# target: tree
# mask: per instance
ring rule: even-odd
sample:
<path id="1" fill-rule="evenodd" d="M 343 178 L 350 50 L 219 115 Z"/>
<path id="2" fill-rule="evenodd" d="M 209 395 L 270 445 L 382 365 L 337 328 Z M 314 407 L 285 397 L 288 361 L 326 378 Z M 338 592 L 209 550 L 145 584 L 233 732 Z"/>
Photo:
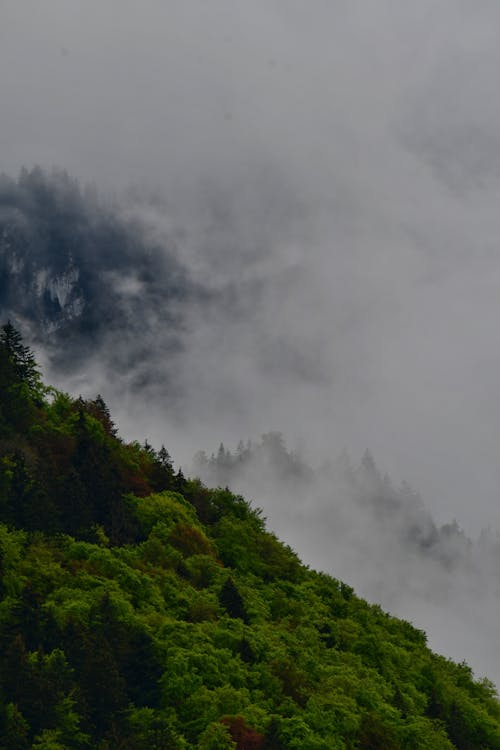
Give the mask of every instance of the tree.
<path id="1" fill-rule="evenodd" d="M 218 722 L 214 722 L 207 727 L 200 738 L 197 746 L 197 750 L 235 750 L 237 746 L 235 742 L 232 739 L 229 730 L 227 726 Z"/>
<path id="2" fill-rule="evenodd" d="M 1 327 L 0 339 L 0 343 L 5 349 L 11 362 L 14 366 L 14 370 L 20 382 L 26 383 L 31 391 L 39 396 L 41 395 L 41 378 L 34 355 L 30 348 L 22 344 L 22 336 L 14 327 L 10 321 Z"/>
<path id="3" fill-rule="evenodd" d="M 254 729 L 248 726 L 242 716 L 235 716 L 231 717 L 226 717 L 222 719 L 222 723 L 229 727 L 230 736 L 235 743 L 237 750 L 259 750 L 264 747 L 265 737 Z"/>
<path id="4" fill-rule="evenodd" d="M 115 437 L 117 436 L 117 430 L 111 418 L 110 410 L 99 393 L 95 399 L 87 404 L 88 412 L 97 419 L 103 426 L 108 435 Z"/>
<path id="5" fill-rule="evenodd" d="M 174 489 L 179 492 L 182 493 L 186 484 L 186 480 L 181 467 L 179 467 L 178 473 L 174 475 Z"/>
<path id="6" fill-rule="evenodd" d="M 0 747 L 4 750 L 29 750 L 30 746 L 28 737 L 29 731 L 29 727 L 16 704 L 8 703 L 0 712 L 0 721 L 1 743 Z"/>
<path id="7" fill-rule="evenodd" d="M 163 443 L 157 455 L 159 461 L 163 468 L 167 469 L 169 472 L 173 472 L 173 463 L 170 455 Z"/>
<path id="8" fill-rule="evenodd" d="M 0 435 L 8 435 L 15 431 L 22 431 L 28 428 L 33 419 L 35 407 L 41 405 L 44 391 L 33 355 L 28 347 L 22 345 L 20 335 L 10 322 L 0 328 Z"/>

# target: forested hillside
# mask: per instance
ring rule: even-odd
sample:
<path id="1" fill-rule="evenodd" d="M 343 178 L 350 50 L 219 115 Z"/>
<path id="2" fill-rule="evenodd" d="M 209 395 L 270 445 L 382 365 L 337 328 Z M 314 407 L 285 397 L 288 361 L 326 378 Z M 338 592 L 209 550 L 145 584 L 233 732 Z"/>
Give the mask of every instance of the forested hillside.
<path id="1" fill-rule="evenodd" d="M 440 499 L 431 496 L 424 499 L 406 482 L 397 483 L 380 469 L 368 451 L 357 461 L 351 460 L 346 450 L 326 461 L 319 462 L 307 445 L 309 462 L 304 459 L 305 450 L 289 450 L 281 433 L 269 432 L 256 441 L 242 441 L 231 451 L 221 443 L 212 455 L 198 451 L 192 471 L 210 487 L 229 486 L 232 491 L 254 499 L 265 509 L 269 524 L 279 537 L 286 540 L 309 565 L 349 582 L 361 596 L 425 630 L 432 648 L 457 661 L 466 660 L 478 675 L 488 675 L 496 684 L 500 684 L 500 654 L 496 648 L 497 634 L 493 623 L 498 621 L 500 606 L 499 572 L 500 568 L 500 536 L 493 524 L 475 534 L 463 529 L 452 515 L 436 514 Z"/>
<path id="2" fill-rule="evenodd" d="M 31 351 L 9 323 L 0 334 L 0 743 L 1 750 L 85 750 L 223 750 L 227 749 L 368 750 L 493 750 L 500 747 L 500 708 L 493 686 L 487 681 L 476 682 L 467 664 L 456 664 L 431 652 L 421 631 L 359 598 L 348 584 L 303 566 L 293 551 L 268 531 L 260 511 L 227 489 L 211 489 L 174 471 L 168 450 L 121 441 L 103 399 L 75 399 L 44 386 Z"/>

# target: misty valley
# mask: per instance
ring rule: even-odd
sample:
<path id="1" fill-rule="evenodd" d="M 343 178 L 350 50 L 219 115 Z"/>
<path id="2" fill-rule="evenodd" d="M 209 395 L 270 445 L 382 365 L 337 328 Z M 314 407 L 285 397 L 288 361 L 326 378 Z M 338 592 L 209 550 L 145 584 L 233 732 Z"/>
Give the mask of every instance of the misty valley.
<path id="1" fill-rule="evenodd" d="M 34 169 L 0 181 L 0 399 L 0 750 L 121 750 L 398 749 L 474 750 L 500 748 L 500 708 L 494 684 L 500 677 L 495 625 L 500 613 L 500 537 L 489 528 L 473 539 L 454 520 L 439 524 L 423 499 L 404 481 L 397 487 L 367 450 L 357 464 L 345 450 L 314 462 L 301 449 L 289 450 L 282 432 L 269 431 L 228 451 L 213 428 L 186 441 L 184 419 L 201 404 L 189 372 L 190 352 L 197 345 L 197 316 L 214 325 L 229 314 L 238 333 L 248 311 L 246 294 L 260 294 L 255 277 L 247 290 L 220 276 L 216 285 L 180 254 L 177 240 L 150 232 L 146 220 L 123 205 L 110 204 L 66 174 Z M 111 389 L 119 414 L 140 412 L 152 399 L 164 417 L 170 439 L 162 446 L 156 435 L 122 436 L 105 398 L 91 388 Z M 302 378 L 305 364 L 285 342 L 279 356 L 290 378 Z M 176 436 L 191 449 L 210 439 L 215 452 L 197 451 L 191 462 L 176 463 Z M 41 362 L 58 386 L 49 386 L 41 375 Z M 307 377 L 322 383 L 321 373 L 307 369 Z"/>
<path id="2" fill-rule="evenodd" d="M 500 708 L 492 682 L 474 679 L 470 667 L 435 654 L 427 647 L 425 632 L 358 597 L 346 582 L 304 566 L 293 550 L 267 529 L 261 511 L 228 489 L 212 489 L 174 469 L 168 449 L 121 440 L 103 398 L 74 398 L 43 383 L 34 354 L 11 323 L 5 323 L 0 333 L 0 636 L 0 748 L 196 748 L 200 750 L 232 748 L 500 748 Z M 223 472 L 262 460 L 289 481 L 312 482 L 308 469 L 286 451 L 280 435 L 265 435 L 260 445 L 243 447 L 234 456 L 221 447 L 215 459 L 197 456 L 197 466 L 207 471 Z M 378 473 L 368 453 L 357 471 L 342 465 L 343 480 L 361 493 L 357 502 L 378 505 L 377 512 L 412 512 L 413 497 L 406 503 Z M 419 540 L 422 523 L 412 527 L 415 547 L 437 547 L 440 564 L 453 564 L 453 554 L 442 560 L 444 530 L 431 529 Z M 370 495 L 382 481 L 383 495 Z"/>
<path id="3" fill-rule="evenodd" d="M 112 0 L 0 0 L 0 750 L 500 750 L 500 398 L 500 252 L 500 3 L 496 2 L 303 2 L 299 0 L 143 0 L 137 3 Z"/>

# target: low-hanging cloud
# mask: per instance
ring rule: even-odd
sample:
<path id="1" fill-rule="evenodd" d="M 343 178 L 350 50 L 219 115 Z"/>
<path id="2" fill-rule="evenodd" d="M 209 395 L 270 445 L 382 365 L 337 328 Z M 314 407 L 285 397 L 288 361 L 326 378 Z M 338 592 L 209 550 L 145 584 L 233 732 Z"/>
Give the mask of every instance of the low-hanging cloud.
<path id="1" fill-rule="evenodd" d="M 104 392 L 125 435 L 166 442 L 184 465 L 197 448 L 279 428 L 313 457 L 337 455 L 345 444 L 357 456 L 368 446 L 393 476 L 404 477 L 418 487 L 440 525 L 455 517 L 472 537 L 484 527 L 500 528 L 498 443 L 500 355 L 496 346 L 500 269 L 498 235 L 500 105 L 495 91 L 500 59 L 500 11 L 493 1 L 396 3 L 301 2 L 192 2 L 148 0 L 143 3 L 51 0 L 39 5 L 3 0 L 0 10 L 0 98 L 1 103 L 0 170 L 16 177 L 22 165 L 60 166 L 85 183 L 95 183 L 113 210 L 101 224 L 114 226 L 114 242 L 99 241 L 99 249 L 81 245 L 80 261 L 58 268 L 39 268 L 36 280 L 48 298 L 79 316 L 81 304 L 95 300 L 93 337 L 68 332 L 63 348 L 53 345 L 51 377 L 74 392 Z M 77 341 L 82 341 L 80 365 L 67 369 Z M 67 223 L 64 251 L 73 243 Z M 83 215 L 90 216 L 91 188 Z"/>
<path id="2" fill-rule="evenodd" d="M 258 442 L 240 441 L 236 449 L 228 450 L 223 444 L 209 457 L 203 451 L 196 454 L 192 470 L 211 486 L 227 486 L 253 500 L 267 515 L 270 526 L 297 551 L 305 562 L 352 584 L 358 594 L 400 616 L 417 623 L 428 633 L 430 647 L 459 661 L 467 660 L 479 676 L 487 675 L 498 683 L 500 676 L 500 660 L 495 649 L 496 623 L 500 614 L 500 588 L 498 574 L 500 539 L 498 532 L 486 530 L 476 539 L 469 538 L 455 521 L 439 526 L 419 495 L 405 482 L 396 488 L 387 475 L 382 475 L 370 453 L 366 452 L 358 465 L 352 463 L 346 452 L 313 469 L 304 460 L 299 451 L 288 452 L 282 434 L 273 432 L 263 435 Z"/>

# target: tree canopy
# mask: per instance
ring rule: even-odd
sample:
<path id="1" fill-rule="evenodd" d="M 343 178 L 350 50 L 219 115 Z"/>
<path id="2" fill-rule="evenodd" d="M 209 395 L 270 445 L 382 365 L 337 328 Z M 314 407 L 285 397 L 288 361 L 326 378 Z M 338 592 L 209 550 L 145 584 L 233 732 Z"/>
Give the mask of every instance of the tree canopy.
<path id="1" fill-rule="evenodd" d="M 500 750 L 500 705 L 489 681 L 475 681 L 469 667 L 436 655 L 427 648 L 424 633 L 359 598 L 348 584 L 304 567 L 292 550 L 267 530 L 260 511 L 226 489 L 211 489 L 174 471 L 168 450 L 121 441 L 102 397 L 87 401 L 41 387 L 35 360 L 10 325 L 0 340 L 1 427 L 0 452 L 0 750 L 260 750 L 417 750 Z"/>

